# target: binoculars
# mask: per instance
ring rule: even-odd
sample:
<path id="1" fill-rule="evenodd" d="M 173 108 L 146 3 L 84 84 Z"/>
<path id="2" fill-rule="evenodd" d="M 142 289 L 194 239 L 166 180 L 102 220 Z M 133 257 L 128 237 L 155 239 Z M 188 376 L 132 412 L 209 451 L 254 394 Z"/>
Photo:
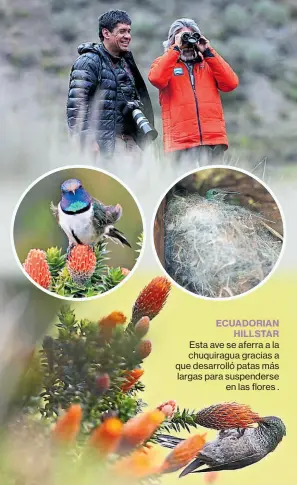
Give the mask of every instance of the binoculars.
<path id="1" fill-rule="evenodd" d="M 191 47 L 197 43 L 200 40 L 201 36 L 198 32 L 193 32 L 195 33 L 189 32 L 184 32 L 181 37 L 181 39 L 182 45 L 186 45 L 190 47 Z"/>

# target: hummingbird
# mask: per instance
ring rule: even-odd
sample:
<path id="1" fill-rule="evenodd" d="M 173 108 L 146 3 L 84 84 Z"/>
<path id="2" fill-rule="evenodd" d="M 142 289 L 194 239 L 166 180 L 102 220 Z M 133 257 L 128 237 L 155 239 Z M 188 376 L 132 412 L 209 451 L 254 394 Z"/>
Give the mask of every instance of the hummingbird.
<path id="1" fill-rule="evenodd" d="M 280 418 L 274 416 L 262 417 L 257 427 L 253 427 L 221 430 L 214 441 L 208 442 L 204 446 L 199 452 L 196 458 L 184 469 L 180 475 L 182 477 L 190 473 L 198 473 L 227 470 L 233 470 L 243 468 L 253 464 L 261 460 L 270 453 L 275 450 L 278 445 L 286 434 L 286 429 L 284 423 Z M 158 442 L 163 446 L 169 448 L 175 448 L 183 439 L 167 435 L 158 435 Z M 206 465 L 206 468 L 198 469 Z"/>
<path id="2" fill-rule="evenodd" d="M 51 210 L 57 219 L 60 226 L 67 235 L 69 243 L 68 250 L 77 244 L 96 245 L 102 238 L 108 238 L 117 243 L 131 247 L 131 246 L 122 232 L 113 226 L 122 217 L 122 208 L 119 204 L 106 206 L 100 201 L 92 197 L 83 186 L 80 180 L 76 179 L 70 179 L 63 182 L 61 186 L 61 199 L 57 207 L 51 201 Z"/>
<path id="3" fill-rule="evenodd" d="M 217 201 L 224 201 L 226 197 L 230 194 L 239 194 L 239 192 L 227 191 L 223 189 L 213 188 L 211 189 L 210 189 L 206 192 L 205 197 L 207 200 L 212 201 L 216 200 Z"/>

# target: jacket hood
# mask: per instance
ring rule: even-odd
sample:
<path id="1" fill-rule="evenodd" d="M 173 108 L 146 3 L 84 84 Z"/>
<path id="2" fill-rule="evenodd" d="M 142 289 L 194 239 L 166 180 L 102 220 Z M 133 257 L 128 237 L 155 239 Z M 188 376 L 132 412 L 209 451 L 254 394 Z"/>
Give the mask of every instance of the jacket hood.
<path id="1" fill-rule="evenodd" d="M 85 53 L 90 52 L 98 53 L 100 51 L 99 46 L 101 45 L 97 43 L 87 42 L 85 43 L 83 43 L 78 46 L 78 52 L 80 55 Z"/>

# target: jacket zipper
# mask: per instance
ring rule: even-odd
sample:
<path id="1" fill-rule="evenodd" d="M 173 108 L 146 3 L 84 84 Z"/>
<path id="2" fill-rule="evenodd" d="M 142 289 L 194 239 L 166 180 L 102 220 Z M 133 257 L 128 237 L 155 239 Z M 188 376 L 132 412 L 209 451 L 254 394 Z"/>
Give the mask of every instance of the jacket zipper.
<path id="1" fill-rule="evenodd" d="M 194 94 L 196 109 L 197 118 L 198 122 L 198 125 L 200 133 L 200 140 L 201 146 L 203 143 L 203 139 L 202 134 L 201 123 L 200 119 L 199 108 L 196 90 L 195 84 L 194 71 L 194 65 L 192 69 L 185 63 L 189 75 L 192 88 Z"/>

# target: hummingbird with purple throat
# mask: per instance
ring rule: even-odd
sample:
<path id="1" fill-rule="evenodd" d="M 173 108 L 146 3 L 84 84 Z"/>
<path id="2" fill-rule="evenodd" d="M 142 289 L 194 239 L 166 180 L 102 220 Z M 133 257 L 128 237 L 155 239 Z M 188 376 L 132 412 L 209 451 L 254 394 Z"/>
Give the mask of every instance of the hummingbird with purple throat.
<path id="1" fill-rule="evenodd" d="M 61 184 L 61 199 L 57 206 L 51 203 L 51 209 L 59 224 L 67 236 L 69 241 L 68 250 L 77 244 L 81 244 L 93 246 L 103 239 L 108 238 L 117 243 L 131 247 L 131 246 L 122 232 L 113 226 L 122 217 L 122 208 L 120 204 L 113 205 L 104 205 L 102 202 L 91 196 L 83 186 L 80 180 L 76 179 L 68 179 Z"/>

